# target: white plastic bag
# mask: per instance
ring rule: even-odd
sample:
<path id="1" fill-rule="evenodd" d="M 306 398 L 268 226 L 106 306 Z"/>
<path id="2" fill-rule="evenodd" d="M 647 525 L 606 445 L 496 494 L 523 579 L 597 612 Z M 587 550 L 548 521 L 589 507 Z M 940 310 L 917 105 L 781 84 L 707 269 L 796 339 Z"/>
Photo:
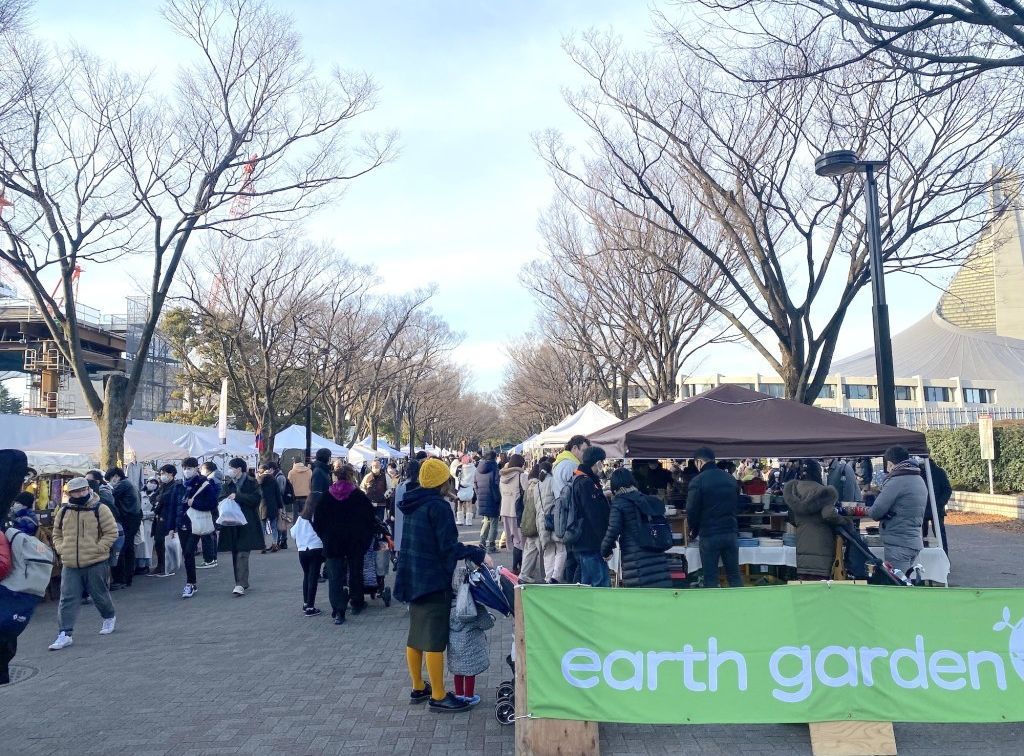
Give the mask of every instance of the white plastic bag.
<path id="1" fill-rule="evenodd" d="M 200 536 L 206 535 L 215 531 L 212 513 L 207 511 L 200 511 L 190 507 L 185 511 L 191 523 L 191 531 L 193 535 Z"/>
<path id="2" fill-rule="evenodd" d="M 234 499 L 223 499 L 219 504 L 219 516 L 216 523 L 225 526 L 243 526 L 247 524 L 247 521 L 239 506 Z"/>
<path id="3" fill-rule="evenodd" d="M 171 574 L 181 569 L 183 562 L 182 550 L 179 537 L 176 535 L 173 537 L 168 536 L 165 540 L 165 574 Z"/>

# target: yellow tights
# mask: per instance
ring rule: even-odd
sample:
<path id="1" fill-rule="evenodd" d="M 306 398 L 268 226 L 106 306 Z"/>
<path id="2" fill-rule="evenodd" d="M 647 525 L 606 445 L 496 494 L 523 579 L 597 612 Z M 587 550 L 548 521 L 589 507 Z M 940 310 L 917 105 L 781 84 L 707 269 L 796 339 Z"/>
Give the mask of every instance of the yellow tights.
<path id="1" fill-rule="evenodd" d="M 423 690 L 425 686 L 422 674 L 422 668 L 425 656 L 428 677 L 431 685 L 431 699 L 440 700 L 444 698 L 446 694 L 444 686 L 444 657 L 443 652 L 424 652 L 407 646 L 406 651 L 407 664 L 412 684 L 413 690 Z"/>

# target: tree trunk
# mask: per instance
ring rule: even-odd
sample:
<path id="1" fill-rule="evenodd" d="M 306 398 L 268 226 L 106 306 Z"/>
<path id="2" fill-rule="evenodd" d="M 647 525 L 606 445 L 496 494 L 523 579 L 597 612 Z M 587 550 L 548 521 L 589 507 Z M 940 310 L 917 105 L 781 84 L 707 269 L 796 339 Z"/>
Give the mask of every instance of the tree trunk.
<path id="1" fill-rule="evenodd" d="M 111 375 L 106 377 L 104 384 L 104 399 L 102 413 L 94 419 L 100 433 L 100 466 L 105 470 L 124 463 L 124 437 L 130 409 L 128 393 L 128 378 L 123 375 Z"/>
<path id="2" fill-rule="evenodd" d="M 376 451 L 378 447 L 378 442 L 377 438 L 378 430 L 378 420 L 375 416 L 370 422 L 371 448 Z"/>
<path id="3" fill-rule="evenodd" d="M 415 409 L 411 403 L 407 411 L 409 430 L 409 452 L 410 458 L 414 456 L 415 442 Z"/>

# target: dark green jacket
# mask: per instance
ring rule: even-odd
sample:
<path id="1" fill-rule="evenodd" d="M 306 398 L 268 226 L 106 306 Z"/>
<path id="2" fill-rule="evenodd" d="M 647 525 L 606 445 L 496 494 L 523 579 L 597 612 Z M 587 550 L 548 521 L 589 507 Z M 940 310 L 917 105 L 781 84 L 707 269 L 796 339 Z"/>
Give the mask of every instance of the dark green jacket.
<path id="1" fill-rule="evenodd" d="M 235 494 L 235 499 L 247 521 L 246 526 L 222 526 L 218 546 L 219 552 L 262 550 L 265 546 L 263 532 L 258 510 L 261 499 L 260 487 L 253 478 L 247 474 L 238 481 L 226 476 L 220 491 L 219 501 L 229 498 L 231 494 Z"/>

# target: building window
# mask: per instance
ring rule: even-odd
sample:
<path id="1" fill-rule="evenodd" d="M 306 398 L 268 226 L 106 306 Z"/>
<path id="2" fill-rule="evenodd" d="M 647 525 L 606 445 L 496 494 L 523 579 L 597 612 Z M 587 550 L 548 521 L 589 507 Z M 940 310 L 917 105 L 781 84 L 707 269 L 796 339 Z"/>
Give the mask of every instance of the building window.
<path id="1" fill-rule="evenodd" d="M 916 397 L 916 388 L 912 386 L 895 386 L 895 399 L 899 401 L 915 401 Z"/>
<path id="2" fill-rule="evenodd" d="M 963 388 L 963 394 L 965 403 L 974 404 L 990 404 L 995 403 L 995 391 L 991 389 L 975 388 Z"/>
<path id="3" fill-rule="evenodd" d="M 926 386 L 924 389 L 926 402 L 950 402 L 950 390 L 948 387 Z"/>
<path id="4" fill-rule="evenodd" d="M 637 385 L 632 385 L 628 387 L 627 392 L 628 399 L 632 400 L 636 400 L 644 398 L 645 396 L 641 387 Z"/>
<path id="5" fill-rule="evenodd" d="M 705 392 L 714 387 L 712 384 L 684 384 L 683 389 L 684 398 L 689 398 Z"/>
<path id="6" fill-rule="evenodd" d="M 830 400 L 835 399 L 835 385 L 831 384 L 824 384 L 819 391 L 817 399 L 828 399 Z"/>
<path id="7" fill-rule="evenodd" d="M 844 384 L 844 393 L 847 399 L 854 399 L 867 400 L 876 398 L 876 388 L 874 385 L 860 384 Z"/>
<path id="8" fill-rule="evenodd" d="M 785 398 L 785 388 L 784 384 L 778 383 L 762 383 L 760 386 L 760 392 L 775 398 Z"/>
<path id="9" fill-rule="evenodd" d="M 751 390 L 756 390 L 755 384 L 751 383 L 728 382 L 730 386 L 731 385 L 737 386 Z"/>

